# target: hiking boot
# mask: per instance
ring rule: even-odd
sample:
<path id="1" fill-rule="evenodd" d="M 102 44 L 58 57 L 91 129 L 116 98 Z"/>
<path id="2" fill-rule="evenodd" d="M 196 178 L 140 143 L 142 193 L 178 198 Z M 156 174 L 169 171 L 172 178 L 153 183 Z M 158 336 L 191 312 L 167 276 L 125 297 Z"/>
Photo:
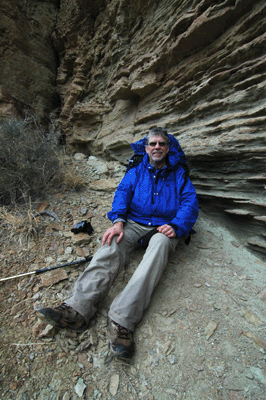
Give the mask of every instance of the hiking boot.
<path id="1" fill-rule="evenodd" d="M 86 329 L 87 325 L 85 318 L 72 308 L 65 303 L 63 303 L 57 307 L 53 308 L 44 308 L 39 310 L 38 314 L 39 318 L 48 323 L 56 327 L 61 329 L 66 328 L 76 331 L 83 331 Z"/>
<path id="2" fill-rule="evenodd" d="M 128 358 L 132 356 L 134 349 L 133 332 L 121 326 L 109 318 L 108 319 L 108 326 L 110 333 L 110 339 L 109 346 L 112 353 L 115 357 Z"/>

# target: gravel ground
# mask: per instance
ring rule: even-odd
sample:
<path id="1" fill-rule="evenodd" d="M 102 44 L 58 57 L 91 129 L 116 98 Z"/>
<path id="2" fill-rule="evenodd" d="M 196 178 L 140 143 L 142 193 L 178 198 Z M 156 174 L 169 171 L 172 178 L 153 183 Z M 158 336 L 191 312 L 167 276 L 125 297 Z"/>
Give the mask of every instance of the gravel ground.
<path id="1" fill-rule="evenodd" d="M 58 331 L 50 330 L 37 319 L 36 310 L 44 306 L 58 305 L 70 295 L 74 282 L 86 265 L 70 266 L 58 270 L 52 274 L 33 275 L 0 283 L 1 301 L 0 307 L 1 323 L 1 384 L 0 399 L 39 400 L 95 399 L 158 400 L 177 399 L 210 400 L 261 400 L 266 399 L 266 339 L 265 335 L 266 265 L 263 261 L 247 251 L 229 231 L 218 224 L 217 220 L 201 211 L 200 216 L 195 226 L 196 233 L 187 247 L 181 239 L 176 252 L 172 254 L 162 278 L 155 291 L 150 305 L 135 332 L 136 350 L 132 359 L 128 363 L 113 359 L 108 349 L 108 334 L 106 319 L 109 305 L 118 292 L 123 288 L 141 259 L 143 250 L 136 251 L 99 309 L 88 330 L 79 335 L 66 330 Z M 113 196 L 113 191 L 93 191 L 89 188 L 81 193 L 58 193 L 49 197 L 47 207 L 59 216 L 60 222 L 48 215 L 40 217 L 40 236 L 22 246 L 13 239 L 7 240 L 3 234 L 0 248 L 1 276 L 5 277 L 75 260 L 94 253 L 99 245 L 101 235 L 109 225 L 106 215 Z M 78 238 L 69 231 L 76 222 L 89 217 L 95 232 Z M 79 160 L 78 167 L 86 174 L 86 160 Z M 91 176 L 93 185 L 104 176 Z M 106 176 L 116 183 L 119 176 Z"/>

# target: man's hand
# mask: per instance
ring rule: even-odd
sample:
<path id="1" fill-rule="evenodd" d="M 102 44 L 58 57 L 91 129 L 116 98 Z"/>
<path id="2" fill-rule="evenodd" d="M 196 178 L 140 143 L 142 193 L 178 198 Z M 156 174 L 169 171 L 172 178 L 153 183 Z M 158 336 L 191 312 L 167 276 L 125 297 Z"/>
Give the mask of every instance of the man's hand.
<path id="1" fill-rule="evenodd" d="M 176 237 L 176 233 L 174 229 L 169 225 L 165 224 L 166 225 L 163 225 L 157 228 L 158 232 L 165 234 L 167 237 L 171 238 Z"/>
<path id="2" fill-rule="evenodd" d="M 102 245 L 103 245 L 107 242 L 110 247 L 112 239 L 112 238 L 118 234 L 117 243 L 119 243 L 123 237 L 124 234 L 123 229 L 123 222 L 116 222 L 114 225 L 105 232 L 102 238 Z"/>

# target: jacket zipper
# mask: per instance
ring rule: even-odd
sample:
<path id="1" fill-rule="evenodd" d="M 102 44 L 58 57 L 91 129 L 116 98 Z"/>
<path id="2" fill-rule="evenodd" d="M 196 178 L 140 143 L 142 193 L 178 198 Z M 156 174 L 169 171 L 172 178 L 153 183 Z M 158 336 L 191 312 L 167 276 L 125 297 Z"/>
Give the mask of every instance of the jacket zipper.
<path id="1" fill-rule="evenodd" d="M 159 171 L 156 175 L 155 173 L 155 189 L 157 193 L 157 188 L 159 177 L 160 172 Z M 152 190 L 152 199 L 151 203 L 154 204 L 155 204 L 154 198 L 155 192 L 154 194 L 154 190 Z"/>

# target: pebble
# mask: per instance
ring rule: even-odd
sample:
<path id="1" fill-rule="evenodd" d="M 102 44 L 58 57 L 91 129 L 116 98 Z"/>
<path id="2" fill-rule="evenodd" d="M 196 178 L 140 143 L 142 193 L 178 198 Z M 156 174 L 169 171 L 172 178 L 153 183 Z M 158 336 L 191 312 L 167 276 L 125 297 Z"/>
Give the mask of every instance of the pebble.
<path id="1" fill-rule="evenodd" d="M 75 391 L 77 395 L 81 398 L 82 397 L 84 392 L 86 388 L 86 384 L 85 386 L 84 382 L 82 378 L 79 378 L 75 387 Z"/>
<path id="2" fill-rule="evenodd" d="M 71 248 L 73 247 L 66 247 L 65 252 L 63 253 L 68 254 L 72 254 L 73 249 Z"/>
<path id="3" fill-rule="evenodd" d="M 93 394 L 93 398 L 96 399 L 97 397 L 101 397 L 101 392 L 97 389 L 95 389 Z"/>
<path id="4" fill-rule="evenodd" d="M 42 303 L 38 303 L 40 304 L 35 304 L 33 308 L 35 310 L 33 311 L 38 311 L 43 308 L 45 308 L 45 305 Z"/>
<path id="5" fill-rule="evenodd" d="M 246 378 L 247 378 L 251 380 L 255 379 L 254 378 L 254 377 L 251 373 L 247 373 L 245 374 Z"/>
<path id="6" fill-rule="evenodd" d="M 260 368 L 256 367 L 250 367 L 250 370 L 255 379 L 256 379 L 261 383 L 265 385 L 266 385 L 266 376 L 262 371 Z"/>
<path id="7" fill-rule="evenodd" d="M 117 374 L 113 374 L 110 379 L 109 391 L 112 396 L 115 396 L 117 394 L 119 385 L 119 375 Z"/>
<path id="8" fill-rule="evenodd" d="M 50 256 L 48 257 L 46 257 L 45 260 L 46 264 L 50 264 L 54 262 L 54 258 Z"/>
<path id="9" fill-rule="evenodd" d="M 9 386 L 11 391 L 15 391 L 17 388 L 17 383 L 15 382 L 11 382 Z"/>
<path id="10" fill-rule="evenodd" d="M 74 154 L 74 158 L 76 161 L 80 161 L 86 159 L 86 155 L 82 153 L 76 153 Z"/>
<path id="11" fill-rule="evenodd" d="M 44 274 L 42 274 L 41 279 L 42 286 L 48 287 L 68 278 L 68 276 L 66 270 L 62 268 L 63 269 L 58 269 L 50 271 Z"/>
<path id="12" fill-rule="evenodd" d="M 86 206 L 85 208 L 84 206 L 80 208 L 80 211 L 82 215 L 86 215 L 88 210 Z"/>
<path id="13" fill-rule="evenodd" d="M 199 283 L 195 283 L 194 286 L 194 287 L 198 288 L 202 286 L 203 285 Z"/>
<path id="14" fill-rule="evenodd" d="M 169 361 L 171 365 L 173 365 L 177 363 L 177 357 L 175 355 L 172 355 L 168 356 Z"/>
<path id="15" fill-rule="evenodd" d="M 205 326 L 205 330 L 204 332 L 206 336 L 206 339 L 209 340 L 209 339 L 213 334 L 217 327 L 217 325 L 214 321 L 210 321 L 206 327 Z"/>
<path id="16" fill-rule="evenodd" d="M 34 300 L 38 300 L 42 297 L 41 293 L 38 292 L 32 296 L 33 301 Z"/>
<path id="17" fill-rule="evenodd" d="M 91 237 L 86 233 L 78 233 L 72 237 L 72 244 L 76 246 L 81 246 L 89 244 L 91 240 Z"/>

